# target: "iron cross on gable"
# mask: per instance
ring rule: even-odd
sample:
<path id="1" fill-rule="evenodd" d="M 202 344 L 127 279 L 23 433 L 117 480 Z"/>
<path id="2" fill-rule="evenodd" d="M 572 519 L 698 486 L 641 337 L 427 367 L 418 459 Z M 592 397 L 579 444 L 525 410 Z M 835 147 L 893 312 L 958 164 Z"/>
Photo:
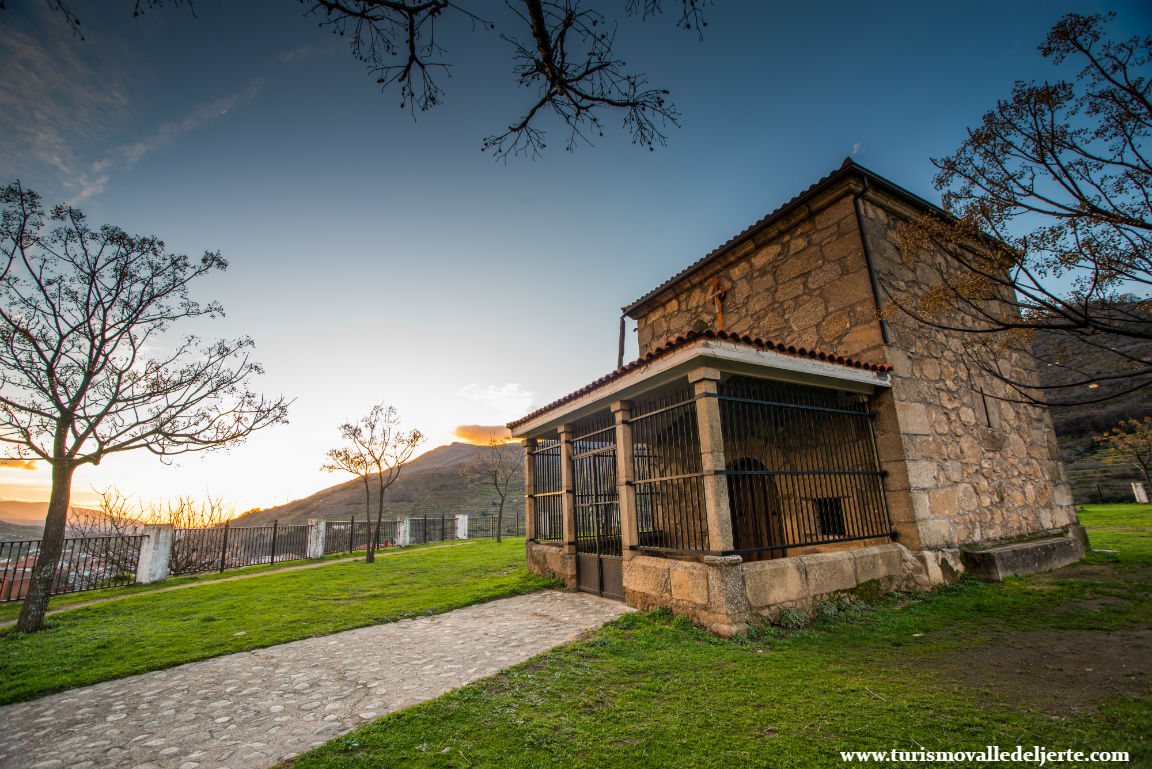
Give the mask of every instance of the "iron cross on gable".
<path id="1" fill-rule="evenodd" d="M 714 303 L 716 314 L 716 331 L 724 331 L 723 303 L 727 293 L 727 290 L 719 284 L 719 277 L 714 277 L 712 281 L 712 289 L 707 298 Z"/>

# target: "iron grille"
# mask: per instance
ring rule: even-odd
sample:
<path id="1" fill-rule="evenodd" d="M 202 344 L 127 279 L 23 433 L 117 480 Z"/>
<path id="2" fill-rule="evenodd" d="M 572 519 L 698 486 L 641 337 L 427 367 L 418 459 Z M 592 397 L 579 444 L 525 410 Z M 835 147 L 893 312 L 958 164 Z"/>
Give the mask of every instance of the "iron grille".
<path id="1" fill-rule="evenodd" d="M 535 485 L 533 494 L 535 517 L 535 538 L 539 541 L 564 541 L 562 508 L 563 502 L 563 491 L 561 471 L 561 447 L 558 439 L 539 439 L 536 450 L 529 452 L 530 460 L 534 463 L 535 477 Z"/>
<path id="2" fill-rule="evenodd" d="M 143 535 L 65 538 L 50 588 L 50 595 L 91 590 L 134 583 Z M 0 602 L 22 600 L 30 588 L 33 568 L 40 552 L 41 540 L 0 542 Z"/>
<path id="3" fill-rule="evenodd" d="M 601 555 L 620 556 L 622 552 L 616 467 L 616 434 L 613 416 L 609 413 L 584 420 L 574 425 L 572 434 L 574 499 L 577 552 Z"/>
<path id="4" fill-rule="evenodd" d="M 733 554 L 779 553 L 798 546 L 886 537 L 891 531 L 870 413 L 864 395 L 737 377 L 720 382 L 719 399 L 734 541 Z"/>
<path id="5" fill-rule="evenodd" d="M 695 396 L 687 385 L 635 401 L 631 420 L 639 547 L 678 552 L 707 552 L 709 547 L 703 488 L 703 476 Z"/>

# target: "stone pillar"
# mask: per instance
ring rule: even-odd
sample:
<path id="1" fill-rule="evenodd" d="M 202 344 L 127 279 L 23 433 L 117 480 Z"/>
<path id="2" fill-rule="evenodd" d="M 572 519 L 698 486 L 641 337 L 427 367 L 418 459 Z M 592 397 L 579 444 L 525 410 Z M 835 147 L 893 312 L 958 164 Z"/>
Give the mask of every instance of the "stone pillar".
<path id="1" fill-rule="evenodd" d="M 610 406 L 615 420 L 616 454 L 616 469 L 618 492 L 618 503 L 621 531 L 622 556 L 625 561 L 630 560 L 637 555 L 636 548 L 639 544 L 636 498 L 634 460 L 631 426 L 628 421 L 631 417 L 632 401 L 617 401 Z"/>
<path id="2" fill-rule="evenodd" d="M 456 524 L 456 538 L 459 539 L 464 540 L 468 539 L 468 522 L 469 516 L 465 513 L 464 515 L 455 516 Z"/>
<path id="3" fill-rule="evenodd" d="M 563 551 L 566 555 L 574 555 L 576 551 L 576 532 L 574 486 L 574 472 L 572 456 L 572 425 L 564 424 L 558 430 L 559 435 L 562 495 Z"/>
<path id="4" fill-rule="evenodd" d="M 1149 502 L 1149 496 L 1144 483 L 1140 482 L 1134 482 L 1131 484 L 1134 497 L 1137 503 L 1146 504 Z"/>
<path id="5" fill-rule="evenodd" d="M 696 405 L 702 459 L 703 483 L 709 538 L 709 549 L 715 553 L 734 549 L 727 481 L 725 474 L 725 461 L 719 402 L 716 396 L 721 373 L 714 368 L 702 367 L 689 372 L 689 382 L 693 385 Z"/>
<path id="6" fill-rule="evenodd" d="M 525 515 L 525 526 L 526 542 L 532 542 L 536 539 L 535 493 L 535 458 L 532 452 L 537 449 L 537 439 L 529 438 L 524 441 L 524 463 Z"/>
<path id="7" fill-rule="evenodd" d="M 326 526 L 325 521 L 321 519 L 308 519 L 309 530 L 308 535 L 306 557 L 310 559 L 315 559 L 323 557 L 325 548 Z"/>
<path id="8" fill-rule="evenodd" d="M 136 572 L 136 582 L 140 584 L 146 584 L 163 581 L 167 578 L 171 552 L 173 543 L 173 526 L 169 524 L 149 525 L 143 528 L 143 539 L 141 544 Z"/>
<path id="9" fill-rule="evenodd" d="M 396 547 L 404 547 L 410 544 L 410 538 L 409 519 L 406 518 L 397 522 Z"/>

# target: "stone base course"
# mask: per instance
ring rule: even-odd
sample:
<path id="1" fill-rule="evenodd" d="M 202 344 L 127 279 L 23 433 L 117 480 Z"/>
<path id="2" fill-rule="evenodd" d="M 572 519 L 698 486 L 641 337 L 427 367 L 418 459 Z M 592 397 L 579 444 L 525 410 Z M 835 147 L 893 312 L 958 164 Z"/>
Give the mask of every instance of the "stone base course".
<path id="1" fill-rule="evenodd" d="M 811 612 L 821 599 L 846 594 L 858 594 L 870 597 L 902 588 L 919 575 L 923 583 L 923 565 L 898 544 L 884 544 L 850 550 L 743 563 L 738 556 L 706 557 L 703 562 L 688 562 L 649 556 L 637 556 L 624 562 L 624 585 L 628 604 L 643 609 L 663 607 L 687 616 L 719 635 L 730 636 L 747 628 L 750 622 L 765 618 L 776 621 L 784 608 L 796 608 Z"/>
<path id="2" fill-rule="evenodd" d="M 441 615 L 369 627 L 218 658 L 103 683 L 0 708 L 0 767 L 7 769 L 198 769 L 264 769 L 393 711 L 412 706 L 526 660 L 629 611 L 623 604 L 583 594 L 544 591 L 460 609 Z"/>
<path id="3" fill-rule="evenodd" d="M 963 560 L 968 572 L 982 580 L 999 581 L 1011 576 L 1023 576 L 1059 568 L 1080 561 L 1085 555 L 1084 544 L 1076 537 L 1062 537 L 1001 546 L 982 550 L 963 551 Z"/>

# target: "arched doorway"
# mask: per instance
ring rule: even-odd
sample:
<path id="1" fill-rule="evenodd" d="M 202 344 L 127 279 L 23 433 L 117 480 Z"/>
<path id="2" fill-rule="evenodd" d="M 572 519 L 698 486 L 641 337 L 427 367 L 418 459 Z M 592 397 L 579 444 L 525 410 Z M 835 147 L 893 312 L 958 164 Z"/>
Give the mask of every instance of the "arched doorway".
<path id="1" fill-rule="evenodd" d="M 728 464 L 728 491 L 735 550 L 775 547 L 784 544 L 782 516 L 775 480 L 771 475 L 766 474 L 767 468 L 755 458 L 743 457 Z M 745 561 L 765 560 L 784 556 L 783 549 L 741 554 Z"/>

